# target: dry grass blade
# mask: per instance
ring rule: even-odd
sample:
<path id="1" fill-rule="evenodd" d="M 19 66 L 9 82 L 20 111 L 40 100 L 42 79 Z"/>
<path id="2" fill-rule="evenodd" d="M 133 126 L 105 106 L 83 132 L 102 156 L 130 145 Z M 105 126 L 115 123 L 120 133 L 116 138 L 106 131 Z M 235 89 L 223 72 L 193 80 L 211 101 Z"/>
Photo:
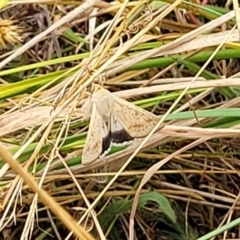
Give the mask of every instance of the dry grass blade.
<path id="1" fill-rule="evenodd" d="M 51 115 L 59 109 L 52 110 L 54 108 L 46 106 L 39 107 L 37 106 L 30 109 L 22 109 L 6 116 L 3 116 L 0 120 L 0 137 L 5 135 L 19 130 L 31 126 L 36 126 L 42 123 L 51 119 Z M 181 82 L 183 83 L 178 83 L 159 85 L 158 86 L 146 87 L 138 89 L 133 89 L 116 92 L 114 94 L 122 98 L 126 99 L 143 95 L 151 93 L 158 93 L 166 91 L 170 89 L 174 91 L 175 90 L 181 90 L 186 88 L 190 84 L 187 82 Z M 204 81 L 196 81 L 191 85 L 190 89 L 206 88 L 215 87 L 232 87 L 239 86 L 239 82 L 240 78 L 227 78 L 229 79 L 224 79 Z M 61 110 L 55 121 L 60 121 L 70 114 L 73 119 L 79 119 L 83 117 L 82 109 L 76 109 L 72 115 L 71 113 L 71 109 L 69 106 L 68 108 Z M 83 104 L 85 101 L 80 102 Z"/>
<path id="2" fill-rule="evenodd" d="M 40 197 L 40 198 L 44 203 L 45 204 L 50 207 L 55 214 L 63 221 L 65 225 L 69 227 L 69 229 L 74 231 L 74 232 L 79 238 L 88 239 L 90 240 L 93 239 L 91 236 L 78 225 L 76 223 L 72 217 L 59 205 L 43 190 L 41 189 L 33 179 L 27 172 L 23 170 L 19 163 L 17 163 L 5 149 L 0 145 L 0 154 L 7 163 L 29 184 Z"/>
<path id="3" fill-rule="evenodd" d="M 138 198 L 140 193 L 141 188 L 142 188 L 147 181 L 151 178 L 158 169 L 166 163 L 171 160 L 172 157 L 199 144 L 208 140 L 210 138 L 200 138 L 200 139 L 196 141 L 188 146 L 183 148 L 166 158 L 161 162 L 154 165 L 147 171 L 140 184 L 134 198 L 133 206 L 131 212 L 130 219 L 129 224 L 130 222 L 129 233 L 129 238 L 132 240 L 134 239 L 134 217 L 137 207 Z M 221 48 L 221 45 L 225 42 L 222 42 L 214 52 L 212 56 L 208 60 L 199 71 L 192 81 L 181 94 L 178 99 L 174 102 L 173 106 L 169 109 L 165 115 L 166 116 L 175 106 L 185 94 L 197 77 L 199 77 L 201 73 L 206 67 L 213 57 L 216 52 Z M 225 40 L 226 40 L 228 36 L 227 35 Z"/>
<path id="4" fill-rule="evenodd" d="M 227 137 L 231 136 L 236 137 L 240 134 L 239 126 L 237 126 L 233 129 L 205 129 L 194 127 L 189 127 L 169 125 L 165 125 L 165 127 L 160 131 L 155 133 L 149 140 L 142 148 L 143 150 L 152 147 L 171 141 L 173 137 L 181 137 L 190 139 L 207 138 L 214 138 Z M 119 152 L 103 158 L 96 161 L 90 165 L 81 165 L 76 167 L 72 167 L 71 170 L 75 174 L 88 171 L 97 168 L 102 167 L 105 165 L 113 164 L 119 161 L 126 160 L 131 154 L 133 152 L 138 148 L 141 142 L 135 141 L 133 145 L 124 150 Z M 51 171 L 50 167 L 48 175 L 58 175 L 65 174 L 68 172 L 66 169 Z M 40 177 L 44 171 L 41 171 L 35 175 Z M 51 167 L 56 168 L 61 162 Z"/>
<path id="5" fill-rule="evenodd" d="M 164 52 L 165 50 L 165 52 L 178 46 L 197 37 L 207 31 L 211 30 L 216 27 L 228 21 L 234 17 L 234 11 L 233 11 L 229 13 L 208 23 L 203 26 L 196 29 L 186 34 L 172 42 L 161 47 L 157 49 L 150 50 L 147 52 L 142 53 L 134 55 L 133 57 L 129 57 L 128 59 L 124 59 L 124 61 L 117 62 L 113 67 L 115 67 L 114 70 L 111 70 L 106 73 L 106 76 L 110 76 L 115 74 L 123 70 L 127 67 L 131 66 L 136 63 L 148 58 L 153 57 L 162 56 Z"/>
<path id="6" fill-rule="evenodd" d="M 40 34 L 39 34 L 34 38 L 22 47 L 20 48 L 14 53 L 0 63 L 0 69 L 1 69 L 7 64 L 15 58 L 22 54 L 23 53 L 28 49 L 33 46 L 38 42 L 42 40 L 45 36 L 64 24 L 65 23 L 72 20 L 73 19 L 80 14 L 84 14 L 88 9 L 94 6 L 98 1 L 99 0 L 87 0 L 86 2 L 82 4 L 77 8 L 72 11 L 67 15 L 65 16 L 60 20 L 51 26 L 45 31 Z"/>

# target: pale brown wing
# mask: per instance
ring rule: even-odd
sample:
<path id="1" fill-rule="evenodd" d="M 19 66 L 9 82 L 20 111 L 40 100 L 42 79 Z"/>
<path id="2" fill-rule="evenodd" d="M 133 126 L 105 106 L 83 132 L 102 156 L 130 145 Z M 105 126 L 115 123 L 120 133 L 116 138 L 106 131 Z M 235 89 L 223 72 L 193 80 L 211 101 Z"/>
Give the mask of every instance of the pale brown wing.
<path id="1" fill-rule="evenodd" d="M 83 114 L 83 120 L 87 120 L 91 117 L 92 111 L 92 104 L 93 106 L 91 99 L 91 97 L 88 97 L 86 100 L 86 101 L 82 106 L 81 110 Z"/>
<path id="2" fill-rule="evenodd" d="M 138 107 L 131 103 L 114 95 L 114 104 L 113 109 L 114 113 L 113 113 L 116 118 L 131 137 L 135 138 L 139 138 L 147 136 L 159 121 L 159 118 L 155 115 L 139 107 Z"/>
<path id="3" fill-rule="evenodd" d="M 103 136 L 104 131 L 105 133 L 106 125 L 104 121 L 103 121 L 102 117 L 97 110 L 96 106 L 97 105 L 93 104 L 92 109 L 92 114 L 90 122 L 89 129 L 85 144 L 82 155 L 82 164 L 88 164 L 98 159 L 101 154 L 103 153 L 103 148 L 102 150 L 103 144 L 103 139 L 107 136 Z"/>

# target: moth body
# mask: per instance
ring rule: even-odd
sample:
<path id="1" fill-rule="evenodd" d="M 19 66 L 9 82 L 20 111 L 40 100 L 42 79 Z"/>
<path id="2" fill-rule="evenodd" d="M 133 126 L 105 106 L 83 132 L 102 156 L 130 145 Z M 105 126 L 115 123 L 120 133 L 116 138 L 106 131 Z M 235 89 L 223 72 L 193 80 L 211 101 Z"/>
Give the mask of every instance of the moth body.
<path id="1" fill-rule="evenodd" d="M 106 155 L 110 150 L 112 145 L 123 145 L 131 143 L 136 138 L 141 138 L 147 136 L 158 122 L 159 118 L 153 114 L 112 94 L 107 90 L 99 86 L 87 100 L 82 109 L 86 118 L 91 116 L 89 130 L 83 151 L 82 158 L 82 164 L 88 164 Z"/>

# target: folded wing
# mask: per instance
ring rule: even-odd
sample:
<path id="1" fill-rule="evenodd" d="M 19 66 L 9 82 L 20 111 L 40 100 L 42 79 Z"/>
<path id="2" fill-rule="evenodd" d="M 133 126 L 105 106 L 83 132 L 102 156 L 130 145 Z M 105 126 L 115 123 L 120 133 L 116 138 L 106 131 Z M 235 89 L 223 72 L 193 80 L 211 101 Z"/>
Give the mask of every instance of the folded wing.
<path id="1" fill-rule="evenodd" d="M 102 117 L 99 113 L 95 104 L 93 104 L 92 109 L 92 114 L 90 122 L 89 129 L 82 155 L 82 164 L 87 164 L 92 162 L 99 158 L 102 155 L 106 154 L 109 150 L 111 142 L 110 140 L 109 133 L 107 126 Z"/>
<path id="2" fill-rule="evenodd" d="M 114 105 L 113 109 L 114 113 L 113 113 L 116 118 L 127 132 L 132 138 L 139 138 L 147 136 L 150 132 L 155 126 L 158 123 L 159 119 L 157 116 L 143 109 L 132 104 L 127 101 L 116 96 L 114 96 Z"/>

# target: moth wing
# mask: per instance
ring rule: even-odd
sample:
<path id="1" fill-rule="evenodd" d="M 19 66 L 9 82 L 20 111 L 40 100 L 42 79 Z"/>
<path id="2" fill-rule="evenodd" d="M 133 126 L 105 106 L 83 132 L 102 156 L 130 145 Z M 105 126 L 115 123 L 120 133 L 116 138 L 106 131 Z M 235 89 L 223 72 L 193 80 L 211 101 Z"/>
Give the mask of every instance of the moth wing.
<path id="1" fill-rule="evenodd" d="M 109 133 L 105 122 L 104 121 L 102 117 L 99 113 L 97 109 L 96 104 L 93 104 L 92 109 L 92 114 L 89 127 L 88 136 L 87 134 L 86 142 L 83 149 L 82 158 L 82 164 L 88 164 L 96 160 L 105 152 L 109 149 L 110 145 Z"/>
<path id="2" fill-rule="evenodd" d="M 92 104 L 93 106 L 91 99 L 91 97 L 89 97 L 85 100 L 87 101 L 83 104 L 81 109 L 83 114 L 83 118 L 84 120 L 89 119 L 92 113 Z"/>
<path id="3" fill-rule="evenodd" d="M 127 131 L 126 131 L 122 125 L 118 120 L 114 114 L 111 114 L 110 117 L 110 132 L 112 144 L 116 146 L 128 144 L 133 140 L 133 136 L 132 138 Z"/>
<path id="4" fill-rule="evenodd" d="M 136 138 L 146 137 L 159 121 L 159 118 L 155 115 L 127 101 L 116 96 L 114 96 L 114 104 L 113 111 L 114 109 L 114 114 L 116 118 L 131 137 Z"/>

